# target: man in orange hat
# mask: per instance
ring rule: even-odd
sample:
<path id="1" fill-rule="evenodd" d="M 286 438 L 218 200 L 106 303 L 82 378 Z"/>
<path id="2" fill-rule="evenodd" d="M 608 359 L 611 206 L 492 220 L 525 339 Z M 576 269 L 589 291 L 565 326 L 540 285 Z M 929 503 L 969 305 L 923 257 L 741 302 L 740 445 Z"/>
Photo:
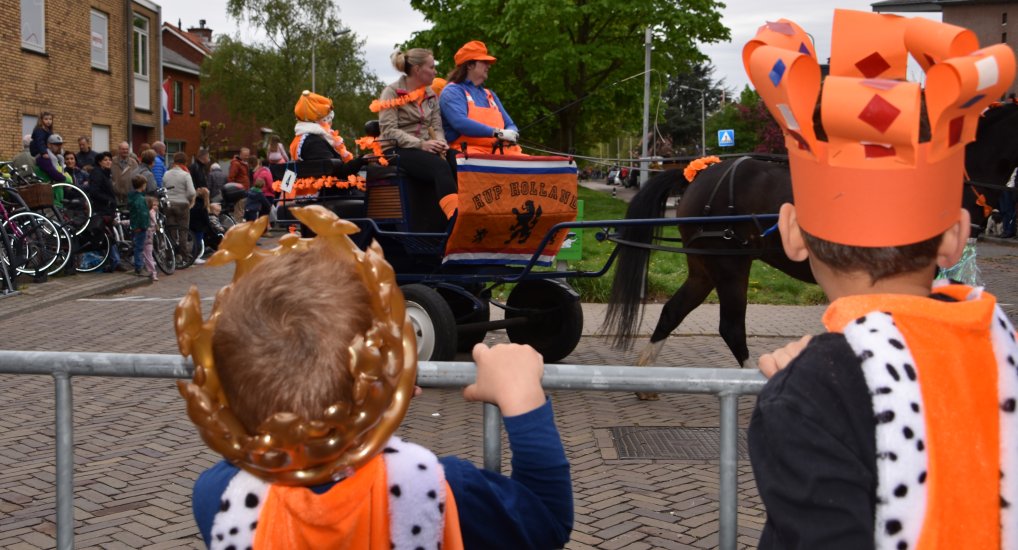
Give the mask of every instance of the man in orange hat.
<path id="1" fill-rule="evenodd" d="M 448 75 L 448 83 L 442 91 L 440 102 L 445 136 L 452 149 L 459 151 L 462 143 L 466 144 L 468 153 L 491 154 L 498 143 L 508 143 L 508 147 L 503 146 L 503 151 L 512 154 L 523 154 L 518 144 L 519 130 L 495 93 L 482 85 L 487 79 L 490 66 L 495 63 L 496 58 L 488 54 L 485 44 L 479 41 L 470 41 L 458 50 L 454 58 L 457 67 Z"/>
<path id="2" fill-rule="evenodd" d="M 807 261 L 831 302 L 822 319 L 827 332 L 760 358 L 760 369 L 772 377 L 759 396 L 749 430 L 749 449 L 759 492 L 768 512 L 759 548 L 895 548 L 899 549 L 1018 548 L 1018 373 L 1015 328 L 988 291 L 959 284 L 934 284 L 935 268 L 952 266 L 962 254 L 970 229 L 968 212 L 961 208 L 965 146 L 974 139 L 980 111 L 1009 88 L 1015 73 L 1014 52 L 1004 43 L 980 49 L 974 32 L 925 19 L 835 10 L 830 73 L 821 89 L 820 71 L 809 35 L 792 21 L 767 22 L 742 51 L 747 73 L 787 137 L 794 201 L 781 207 L 778 225 L 785 251 L 791 260 Z M 926 70 L 925 89 L 905 79 L 909 53 Z M 813 124 L 818 98 L 823 130 Z M 920 121 L 929 123 L 929 137 L 920 137 Z"/>

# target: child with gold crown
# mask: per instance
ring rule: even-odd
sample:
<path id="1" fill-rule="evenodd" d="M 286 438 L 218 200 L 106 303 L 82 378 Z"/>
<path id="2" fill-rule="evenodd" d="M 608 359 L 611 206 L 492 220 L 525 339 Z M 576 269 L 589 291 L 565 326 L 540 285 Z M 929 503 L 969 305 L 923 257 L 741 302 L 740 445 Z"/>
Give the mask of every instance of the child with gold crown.
<path id="1" fill-rule="evenodd" d="M 831 303 L 822 320 L 828 331 L 760 358 L 760 369 L 772 377 L 759 397 L 750 425 L 749 444 L 754 473 L 768 515 L 759 548 L 1018 549 L 1018 373 L 1015 329 L 988 291 L 959 284 L 934 284 L 935 269 L 957 262 L 970 231 L 969 214 L 961 208 L 965 144 L 973 140 L 980 111 L 1008 90 L 1015 73 L 1014 52 L 1004 43 L 980 49 L 974 34 L 966 29 L 924 19 L 839 10 L 835 11 L 830 74 L 821 88 L 820 70 L 808 34 L 788 19 L 765 24 L 742 51 L 747 73 L 787 137 L 795 203 L 782 205 L 778 223 L 785 251 L 792 260 L 807 260 Z M 904 80 L 909 53 L 926 71 L 925 87 Z M 929 121 L 930 136 L 920 135 L 920 117 Z M 814 115 L 819 98 L 819 123 Z"/>
<path id="2" fill-rule="evenodd" d="M 178 306 L 175 324 L 181 353 L 195 360 L 194 381 L 179 384 L 190 417 L 207 445 L 226 459 L 201 474 L 194 485 L 193 512 L 203 539 L 210 548 L 313 550 L 331 548 L 355 550 L 498 548 L 560 548 L 568 541 L 574 519 L 569 466 L 555 425 L 551 405 L 540 385 L 544 361 L 532 347 L 518 345 L 474 346 L 477 380 L 463 391 L 467 400 L 492 402 L 500 407 L 512 451 L 512 478 L 486 471 L 455 457 L 437 458 L 431 451 L 393 436 L 406 414 L 415 387 L 417 359 L 413 327 L 393 271 L 376 242 L 363 252 L 347 236 L 359 229 L 319 205 L 292 209 L 293 214 L 318 235 L 314 240 L 286 234 L 272 250 L 256 247 L 268 217 L 231 228 L 209 265 L 236 264 L 233 282 L 218 293 L 210 317 L 203 319 L 198 291 L 194 287 Z"/>

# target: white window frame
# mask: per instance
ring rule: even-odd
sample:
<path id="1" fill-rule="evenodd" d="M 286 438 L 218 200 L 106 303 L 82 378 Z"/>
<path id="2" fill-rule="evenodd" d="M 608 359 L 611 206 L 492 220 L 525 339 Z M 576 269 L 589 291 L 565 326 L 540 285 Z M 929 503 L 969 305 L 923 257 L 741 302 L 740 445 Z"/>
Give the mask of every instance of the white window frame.
<path id="1" fill-rule="evenodd" d="M 90 11 L 90 34 L 91 66 L 98 69 L 109 70 L 109 20 L 108 15 L 100 11 L 94 9 Z M 97 55 L 101 56 L 101 59 L 97 60 Z"/>
<path id="2" fill-rule="evenodd" d="M 111 127 L 107 125 L 92 124 L 91 138 L 92 150 L 99 152 L 110 151 L 110 135 Z"/>
<path id="3" fill-rule="evenodd" d="M 20 0 L 20 7 L 21 44 L 23 48 L 42 53 L 46 52 L 45 0 Z M 35 42 L 27 39 L 35 35 Z M 37 29 L 32 27 L 37 25 Z"/>
<path id="4" fill-rule="evenodd" d="M 150 24 L 149 19 L 140 13 L 134 12 L 131 25 L 133 42 L 132 65 L 134 88 L 134 107 L 138 109 L 151 110 L 151 88 L 149 74 L 150 70 L 151 48 L 149 40 L 149 34 Z M 137 26 L 138 21 L 145 22 L 142 27 Z"/>
<path id="5" fill-rule="evenodd" d="M 172 100 L 172 112 L 175 114 L 183 114 L 183 82 L 178 80 L 172 80 L 172 91 L 173 95 Z"/>

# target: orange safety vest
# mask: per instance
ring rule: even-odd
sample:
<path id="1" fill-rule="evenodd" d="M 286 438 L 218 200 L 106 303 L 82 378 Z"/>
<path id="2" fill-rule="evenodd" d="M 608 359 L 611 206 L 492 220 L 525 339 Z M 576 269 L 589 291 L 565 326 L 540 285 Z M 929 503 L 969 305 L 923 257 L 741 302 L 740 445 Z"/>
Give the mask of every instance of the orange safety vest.
<path id="1" fill-rule="evenodd" d="M 489 107 L 481 107 L 477 106 L 470 93 L 464 90 L 468 106 L 467 116 L 471 120 L 500 129 L 505 129 L 505 122 L 501 112 L 498 108 L 490 90 L 485 89 Z M 483 137 L 475 137 L 463 135 L 458 140 L 467 143 L 467 154 L 491 154 L 496 140 L 493 136 Z M 502 148 L 506 154 L 512 154 L 516 155 L 523 154 L 519 145 L 506 145 Z"/>

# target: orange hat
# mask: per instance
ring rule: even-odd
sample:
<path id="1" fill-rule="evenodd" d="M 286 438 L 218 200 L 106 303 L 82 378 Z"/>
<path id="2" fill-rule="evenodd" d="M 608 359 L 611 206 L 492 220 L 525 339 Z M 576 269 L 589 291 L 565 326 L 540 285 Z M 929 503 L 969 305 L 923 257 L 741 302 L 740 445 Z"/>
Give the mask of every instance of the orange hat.
<path id="1" fill-rule="evenodd" d="M 825 142 L 814 129 L 813 115 L 821 87 L 820 70 L 809 37 L 796 23 L 783 19 L 765 24 L 743 50 L 743 62 L 751 81 L 786 136 L 797 217 L 800 226 L 812 235 L 831 242 L 860 247 L 898 246 L 915 243 L 937 236 L 957 221 L 962 199 L 965 144 L 974 140 L 981 110 L 1007 90 L 1015 74 L 1014 52 L 1002 43 L 979 49 L 974 33 L 963 28 L 930 20 L 845 10 L 835 10 L 830 71 L 819 100 Z M 919 143 L 920 85 L 905 81 L 907 59 L 910 52 L 927 72 L 925 95 L 932 136 L 929 142 Z"/>
<path id="2" fill-rule="evenodd" d="M 447 80 L 440 78 L 435 78 L 432 82 L 431 87 L 434 92 L 436 96 L 440 96 L 442 91 L 447 84 Z"/>
<path id="3" fill-rule="evenodd" d="M 486 61 L 490 63 L 494 63 L 496 58 L 488 54 L 486 46 L 483 42 L 474 40 L 467 43 L 458 50 L 454 58 L 455 64 L 458 66 L 470 61 Z"/>
<path id="4" fill-rule="evenodd" d="M 294 112 L 297 119 L 301 121 L 311 122 L 315 122 L 324 118 L 333 110 L 333 103 L 331 99 L 325 97 L 304 89 L 301 96 L 298 100 L 294 108 Z"/>

